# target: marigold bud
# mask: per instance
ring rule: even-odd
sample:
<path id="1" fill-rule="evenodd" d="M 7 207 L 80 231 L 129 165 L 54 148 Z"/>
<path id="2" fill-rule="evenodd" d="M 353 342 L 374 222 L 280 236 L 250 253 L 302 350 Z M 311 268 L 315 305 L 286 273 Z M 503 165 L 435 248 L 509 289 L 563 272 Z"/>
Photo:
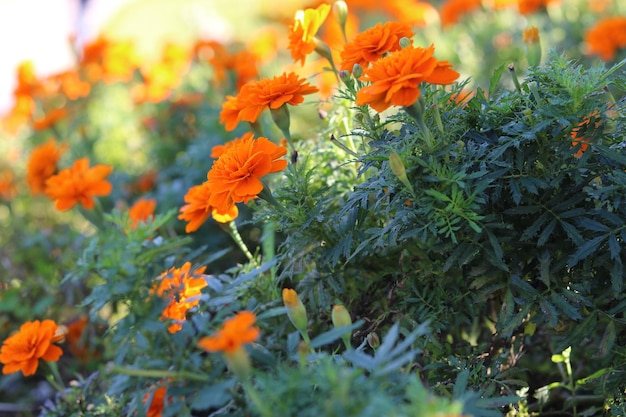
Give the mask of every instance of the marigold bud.
<path id="1" fill-rule="evenodd" d="M 363 69 L 361 65 L 357 63 L 355 63 L 352 69 L 352 73 L 355 78 L 360 78 L 363 73 Z"/>
<path id="2" fill-rule="evenodd" d="M 412 43 L 411 40 L 406 37 L 402 37 L 399 41 L 400 47 L 404 49 L 405 48 L 409 47 Z"/>
<path id="3" fill-rule="evenodd" d="M 342 29 L 345 28 L 346 23 L 348 15 L 348 7 L 345 1 L 339 0 L 333 4 L 332 8 L 335 15 Z"/>
<path id="4" fill-rule="evenodd" d="M 284 304 L 287 310 L 288 317 L 296 329 L 302 333 L 306 333 L 308 324 L 308 320 L 306 310 L 296 291 L 285 287 L 282 291 L 282 296 Z"/>
<path id="5" fill-rule="evenodd" d="M 337 327 L 349 326 L 353 323 L 350 315 L 346 308 L 343 305 L 339 304 L 333 307 L 331 315 L 332 321 L 334 326 Z M 350 343 L 351 336 L 351 332 L 349 331 L 342 336 L 343 341 L 347 349 L 351 348 Z"/>
<path id="6" fill-rule="evenodd" d="M 523 40 L 527 47 L 527 58 L 529 66 L 536 66 L 540 64 L 541 58 L 541 50 L 539 33 L 537 27 L 533 26 L 528 28 L 523 31 Z"/>
<path id="7" fill-rule="evenodd" d="M 366 338 L 368 345 L 373 349 L 377 349 L 380 345 L 380 339 L 378 335 L 374 332 L 367 334 Z"/>
<path id="8" fill-rule="evenodd" d="M 392 152 L 389 157 L 389 165 L 392 171 L 407 188 L 414 194 L 414 190 L 412 185 L 408 179 L 404 165 L 402 160 L 400 156 L 396 153 Z"/>

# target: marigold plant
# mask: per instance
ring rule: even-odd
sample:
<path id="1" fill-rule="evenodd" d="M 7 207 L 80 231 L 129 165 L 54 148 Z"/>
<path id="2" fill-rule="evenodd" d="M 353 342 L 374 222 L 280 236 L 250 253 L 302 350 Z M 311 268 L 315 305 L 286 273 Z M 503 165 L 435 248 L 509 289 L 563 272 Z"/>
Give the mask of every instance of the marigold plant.
<path id="1" fill-rule="evenodd" d="M 92 209 L 95 204 L 93 197 L 100 196 L 107 196 L 112 190 L 112 184 L 105 180 L 113 170 L 112 166 L 102 164 L 96 165 L 90 168 L 88 158 L 82 158 L 75 161 L 72 167 L 61 170 L 59 173 L 46 180 L 46 187 L 45 192 L 50 198 L 56 202 L 55 206 L 58 210 L 63 211 L 70 209 L 79 203 L 86 209 Z"/>
<path id="2" fill-rule="evenodd" d="M 402 49 L 399 42 L 401 38 L 411 38 L 414 34 L 410 26 L 406 23 L 394 22 L 387 22 L 383 24 L 379 23 L 375 26 L 360 33 L 351 41 L 345 45 L 341 53 L 342 61 L 340 65 L 341 70 L 351 71 L 356 63 L 362 66 L 360 67 L 366 68 L 370 62 L 376 61 L 387 53 L 396 51 Z"/>
<path id="3" fill-rule="evenodd" d="M 232 353 L 240 349 L 243 345 L 251 343 L 257 340 L 260 335 L 260 329 L 254 325 L 256 319 L 256 315 L 249 311 L 243 311 L 236 314 L 235 316 L 224 321 L 223 326 L 216 332 L 213 335 L 201 338 L 198 342 L 199 347 L 209 352 L 217 352 Z"/>
<path id="4" fill-rule="evenodd" d="M 58 333 L 59 326 L 52 320 L 35 321 L 23 323 L 18 332 L 6 339 L 0 349 L 0 362 L 4 365 L 3 370 L 3 374 L 9 374 L 21 371 L 24 376 L 28 376 L 32 375 L 36 372 L 40 359 L 50 362 L 54 362 L 58 361 L 64 351 L 53 343 L 62 340 L 63 336 Z"/>
<path id="5" fill-rule="evenodd" d="M 264 188 L 261 180 L 265 175 L 283 170 L 287 167 L 287 161 L 281 158 L 287 154 L 287 148 L 275 144 L 268 139 L 263 137 L 255 139 L 252 134 L 247 134 L 236 140 L 226 150 L 214 163 L 208 174 L 211 189 L 210 204 L 221 212 L 229 212 L 235 203 L 248 203 L 251 199 L 255 199 Z"/>
<path id="6" fill-rule="evenodd" d="M 52 138 L 32 150 L 28 161 L 27 170 L 27 183 L 32 194 L 40 194 L 44 192 L 46 180 L 56 173 L 59 160 L 67 146 L 63 145 L 57 145 L 56 141 Z"/>
<path id="7" fill-rule="evenodd" d="M 311 85 L 291 71 L 278 76 L 249 82 L 243 85 L 237 96 L 227 96 L 220 115 L 220 120 L 228 131 L 234 130 L 238 123 L 242 120 L 254 123 L 265 109 L 277 109 L 287 104 L 296 105 L 304 102 L 304 96 L 318 91 L 317 87 Z"/>
<path id="8" fill-rule="evenodd" d="M 446 61 L 438 61 L 433 57 L 434 45 L 427 48 L 410 46 L 380 59 L 364 72 L 360 79 L 371 84 L 358 90 L 355 104 L 362 105 L 370 105 L 374 110 L 381 112 L 393 105 L 398 106 L 410 106 L 420 97 L 420 84 L 424 82 L 435 84 L 451 84 L 459 77 L 459 73 L 451 68 L 451 64 Z"/>

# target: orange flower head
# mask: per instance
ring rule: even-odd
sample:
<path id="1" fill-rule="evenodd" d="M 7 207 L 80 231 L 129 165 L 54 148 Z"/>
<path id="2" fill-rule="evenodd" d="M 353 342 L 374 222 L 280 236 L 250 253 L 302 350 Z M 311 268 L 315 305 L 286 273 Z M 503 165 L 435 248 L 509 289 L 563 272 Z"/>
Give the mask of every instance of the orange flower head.
<path id="1" fill-rule="evenodd" d="M 40 194 L 44 192 L 46 180 L 55 174 L 60 157 L 67 147 L 63 145 L 57 146 L 55 139 L 49 139 L 47 142 L 33 149 L 29 158 L 27 168 L 27 182 L 32 194 Z"/>
<path id="2" fill-rule="evenodd" d="M 238 208 L 235 204 L 223 211 L 219 211 L 210 204 L 211 194 L 211 186 L 207 180 L 203 184 L 191 187 L 186 194 L 184 198 L 185 204 L 180 210 L 179 219 L 188 222 L 185 231 L 191 233 L 199 229 L 202 224 L 211 216 L 219 223 L 227 223 L 234 220 L 238 215 Z"/>
<path id="3" fill-rule="evenodd" d="M 260 335 L 260 329 L 254 326 L 256 319 L 256 315 L 248 311 L 243 311 L 238 313 L 233 317 L 225 321 L 221 329 L 211 336 L 201 338 L 198 343 L 199 347 L 209 352 L 223 352 L 228 354 L 236 351 L 245 344 L 251 343 L 257 340 Z"/>
<path id="4" fill-rule="evenodd" d="M 13 172 L 10 168 L 6 167 L 4 168 L 0 168 L 0 199 L 10 201 L 17 193 L 17 188 L 15 180 L 15 176 Z"/>
<path id="5" fill-rule="evenodd" d="M 402 49 L 399 43 L 401 38 L 405 37 L 410 39 L 414 34 L 409 25 L 404 23 L 394 22 L 388 22 L 384 24 L 379 23 L 375 26 L 360 33 L 350 42 L 345 45 L 341 55 L 342 61 L 340 67 L 341 70 L 351 71 L 355 64 L 361 65 L 361 67 L 366 68 L 368 64 L 377 60 L 387 53 Z"/>
<path id="6" fill-rule="evenodd" d="M 481 7 L 481 0 L 446 0 L 440 7 L 441 24 L 444 27 L 457 23 L 463 15 L 467 14 Z"/>
<path id="7" fill-rule="evenodd" d="M 459 73 L 451 68 L 451 64 L 446 61 L 438 61 L 433 57 L 434 45 L 427 48 L 415 47 L 411 46 L 395 52 L 373 63 L 371 67 L 366 70 L 360 79 L 372 83 L 357 92 L 356 104 L 361 105 L 369 104 L 374 110 L 381 112 L 393 105 L 400 106 L 411 106 L 420 96 L 420 83 L 425 82 L 433 84 L 451 84 L 459 77 Z"/>
<path id="8" fill-rule="evenodd" d="M 256 139 L 249 133 L 240 138 L 236 139 L 214 163 L 207 175 L 211 189 L 210 204 L 222 212 L 225 212 L 236 203 L 242 202 L 247 203 L 252 199 L 256 199 L 264 187 L 261 178 L 268 174 L 280 171 L 286 168 L 288 162 L 281 158 L 287 154 L 287 149 L 274 143 L 263 137 Z"/>
<path id="9" fill-rule="evenodd" d="M 594 55 L 598 55 L 603 61 L 610 61 L 614 59 L 618 50 L 626 48 L 626 16 L 617 16 L 615 17 L 608 17 L 599 21 L 598 23 L 587 31 L 585 35 L 585 41 L 587 45 L 589 54 Z"/>
<path id="10" fill-rule="evenodd" d="M 220 114 L 220 122 L 224 124 L 226 129 L 231 132 L 242 119 L 254 124 L 265 108 L 277 109 L 286 104 L 295 105 L 304 102 L 304 96 L 319 91 L 316 87 L 312 86 L 303 79 L 299 78 L 297 74 L 290 72 L 272 78 L 249 82 L 243 85 L 237 97 L 228 96 Z"/>
<path id="11" fill-rule="evenodd" d="M 537 27 L 533 26 L 523 30 L 523 42 L 530 45 L 538 43 L 540 38 L 539 37 L 539 32 Z"/>
<path id="12" fill-rule="evenodd" d="M 59 109 L 54 109 L 47 113 L 41 118 L 37 119 L 33 121 L 33 129 L 36 131 L 44 130 L 54 125 L 59 121 L 63 119 L 67 114 L 67 110 L 64 108 L 57 108 Z"/>
<path id="13" fill-rule="evenodd" d="M 156 200 L 148 198 L 139 198 L 129 209 L 129 218 L 131 222 L 131 228 L 136 228 L 138 224 L 154 218 L 154 212 L 156 205 Z"/>
<path id="14" fill-rule="evenodd" d="M 199 298 L 202 293 L 202 289 L 207 286 L 207 280 L 210 276 L 203 274 L 207 267 L 199 267 L 191 271 L 191 262 L 186 262 L 182 267 L 178 268 L 173 267 L 159 276 L 152 290 L 160 297 L 164 296 L 169 297 L 170 302 L 163 310 L 161 318 L 164 319 L 174 320 L 167 329 L 171 334 L 176 333 L 182 329 L 182 324 L 186 319 L 187 311 L 199 304 Z"/>
<path id="15" fill-rule="evenodd" d="M 93 197 L 98 196 L 107 196 L 112 190 L 112 184 L 105 180 L 112 171 L 113 167 L 111 166 L 100 164 L 90 168 L 88 158 L 81 158 L 74 162 L 73 166 L 60 171 L 58 174 L 51 177 L 46 180 L 46 184 L 45 193 L 53 200 L 55 200 L 57 210 L 65 211 L 70 209 L 79 203 L 86 209 L 92 209 L 95 205 Z"/>
<path id="16" fill-rule="evenodd" d="M 0 351 L 0 362 L 4 365 L 3 370 L 3 374 L 9 374 L 21 371 L 25 377 L 35 374 L 40 359 L 51 362 L 57 362 L 63 352 L 59 347 L 53 344 L 61 340 L 63 337 L 57 334 L 58 326 L 54 321 L 50 320 L 39 321 L 39 319 L 32 322 L 27 322 L 23 324 L 18 332 L 12 335 L 4 341 Z"/>
<path id="17" fill-rule="evenodd" d="M 300 61 L 303 66 L 306 58 L 306 56 L 315 51 L 316 45 L 315 36 L 319 29 L 326 19 L 332 7 L 327 4 L 322 4 L 315 9 L 309 8 L 302 10 L 296 12 L 293 24 L 289 26 L 289 43 L 288 47 L 295 62 Z"/>
<path id="18" fill-rule="evenodd" d="M 160 386 L 153 391 L 152 395 L 152 399 L 148 408 L 146 412 L 146 417 L 162 417 L 162 413 L 165 407 L 167 387 L 165 386 Z M 146 393 L 142 399 L 145 406 L 150 397 L 150 393 Z M 168 396 L 168 403 L 170 399 Z"/>
<path id="19" fill-rule="evenodd" d="M 551 3 L 555 3 L 561 0 L 518 0 L 518 7 L 519 13 L 526 15 L 531 14 L 541 9 L 547 7 Z"/>

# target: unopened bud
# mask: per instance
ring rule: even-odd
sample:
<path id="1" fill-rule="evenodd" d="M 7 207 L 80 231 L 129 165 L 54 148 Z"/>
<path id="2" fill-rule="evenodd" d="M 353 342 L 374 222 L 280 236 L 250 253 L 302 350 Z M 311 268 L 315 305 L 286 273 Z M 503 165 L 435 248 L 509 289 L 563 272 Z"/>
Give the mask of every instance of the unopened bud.
<path id="1" fill-rule="evenodd" d="M 333 324 L 336 328 L 338 327 L 349 326 L 352 324 L 352 320 L 348 311 L 344 306 L 339 304 L 333 307 L 331 316 Z M 350 340 L 351 338 L 351 332 L 349 331 L 342 335 L 342 339 L 347 349 L 351 348 Z"/>
<path id="2" fill-rule="evenodd" d="M 339 23 L 341 28 L 345 27 L 348 15 L 348 6 L 345 1 L 339 0 L 334 3 L 332 7 L 334 15 L 335 15 Z"/>
<path id="3" fill-rule="evenodd" d="M 401 158 L 397 153 L 393 152 L 389 155 L 389 165 L 391 170 L 406 187 L 414 194 L 414 189 L 407 176 L 405 167 Z"/>
<path id="4" fill-rule="evenodd" d="M 306 332 L 308 324 L 307 314 L 304 306 L 295 290 L 287 288 L 282 289 L 282 296 L 284 304 L 287 310 L 288 317 L 296 329 L 301 332 Z"/>
<path id="5" fill-rule="evenodd" d="M 399 44 L 402 49 L 406 48 L 410 46 L 411 46 L 412 42 L 409 38 L 405 37 L 404 37 L 399 40 Z"/>
<path id="6" fill-rule="evenodd" d="M 368 345 L 373 349 L 377 349 L 380 345 L 380 339 L 378 335 L 374 332 L 368 334 L 366 338 L 367 340 Z"/>
<path id="7" fill-rule="evenodd" d="M 355 63 L 352 69 L 352 73 L 355 78 L 360 78 L 363 73 L 363 69 L 361 65 L 357 63 Z"/>

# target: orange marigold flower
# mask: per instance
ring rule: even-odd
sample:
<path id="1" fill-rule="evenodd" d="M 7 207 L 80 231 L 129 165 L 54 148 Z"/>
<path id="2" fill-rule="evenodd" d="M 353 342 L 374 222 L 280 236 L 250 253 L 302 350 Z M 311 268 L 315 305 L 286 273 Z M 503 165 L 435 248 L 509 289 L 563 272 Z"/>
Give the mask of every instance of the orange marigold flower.
<path id="1" fill-rule="evenodd" d="M 233 317 L 225 320 L 223 326 L 214 335 L 201 338 L 198 342 L 199 347 L 209 352 L 217 352 L 232 353 L 238 350 L 242 345 L 254 342 L 260 336 L 260 332 L 259 328 L 254 326 L 256 319 L 256 315 L 249 311 L 243 311 L 238 313 Z"/>
<path id="2" fill-rule="evenodd" d="M 322 4 L 315 9 L 309 8 L 302 10 L 296 12 L 293 24 L 289 26 L 289 43 L 288 47 L 295 62 L 300 61 L 303 66 L 307 55 L 315 51 L 316 45 L 315 36 L 320 27 L 326 19 L 330 11 L 331 6 L 327 4 Z"/>
<path id="3" fill-rule="evenodd" d="M 87 316 L 83 316 L 71 321 L 65 325 L 66 330 L 64 336 L 69 351 L 82 362 L 88 362 L 90 359 L 99 357 L 100 355 L 95 348 L 87 336 L 89 333 L 85 331 L 89 320 Z"/>
<path id="4" fill-rule="evenodd" d="M 350 42 L 345 45 L 341 55 L 342 61 L 340 67 L 341 70 L 346 70 L 351 72 L 355 64 L 359 64 L 365 69 L 370 62 L 374 62 L 380 58 L 386 53 L 396 51 L 401 49 L 399 42 L 402 37 L 411 38 L 414 34 L 409 25 L 404 23 L 394 22 L 388 22 L 384 24 L 379 23 L 375 26 L 360 33 Z"/>
<path id="5" fill-rule="evenodd" d="M 15 180 L 15 176 L 11 168 L 6 167 L 4 168 L 0 168 L 0 199 L 7 200 L 11 200 L 15 196 L 17 192 L 17 188 Z"/>
<path id="6" fill-rule="evenodd" d="M 136 228 L 138 224 L 154 218 L 154 212 L 156 205 L 156 200 L 148 198 L 139 198 L 129 209 L 129 218 L 131 222 L 131 228 Z"/>
<path id="7" fill-rule="evenodd" d="M 560 0 L 518 0 L 518 7 L 519 13 L 524 14 L 530 14 L 535 12 L 544 7 L 547 7 L 549 3 L 555 3 Z"/>
<path id="8" fill-rule="evenodd" d="M 52 126 L 62 119 L 67 115 L 67 110 L 64 108 L 57 108 L 59 109 L 54 109 L 44 115 L 44 117 L 33 120 L 33 129 L 36 131 L 44 130 Z"/>
<path id="9" fill-rule="evenodd" d="M 81 158 L 74 162 L 73 166 L 60 171 L 58 174 L 51 177 L 46 181 L 46 187 L 45 192 L 51 199 L 56 201 L 56 208 L 61 211 L 69 210 L 79 202 L 86 209 L 90 209 L 94 207 L 94 202 L 93 197 L 98 196 L 107 196 L 112 190 L 112 184 L 105 180 L 114 168 L 111 166 L 100 164 L 90 168 L 88 158 Z"/>
<path id="10" fill-rule="evenodd" d="M 608 17 L 599 21 L 598 23 L 587 31 L 585 35 L 585 41 L 588 47 L 588 54 L 597 55 L 604 61 L 609 61 L 613 59 L 619 49 L 626 48 L 626 16 L 617 16 L 615 17 Z"/>
<path id="11" fill-rule="evenodd" d="M 445 27 L 457 23 L 463 15 L 467 14 L 481 7 L 481 0 L 448 0 L 440 5 L 440 14 L 442 26 Z"/>
<path id="12" fill-rule="evenodd" d="M 39 359 L 51 362 L 58 361 L 63 352 L 59 347 L 53 344 L 61 340 L 62 336 L 57 334 L 58 326 L 54 321 L 51 320 L 35 321 L 25 323 L 21 326 L 19 331 L 5 340 L 0 350 L 0 362 L 4 365 L 3 370 L 3 374 L 9 374 L 21 371 L 24 376 L 33 375 L 37 370 Z"/>
<path id="13" fill-rule="evenodd" d="M 32 150 L 27 167 L 27 182 L 32 194 L 40 194 L 44 192 L 46 180 L 55 174 L 60 157 L 67 147 L 64 145 L 58 146 L 55 140 L 51 138 L 45 143 Z"/>
<path id="14" fill-rule="evenodd" d="M 576 152 L 573 156 L 578 159 L 582 157 L 584 153 L 588 148 L 591 141 L 589 136 L 594 136 L 602 126 L 602 121 L 598 111 L 595 111 L 575 127 L 571 132 L 572 145 L 574 148 L 578 148 Z M 592 120 L 594 122 L 592 127 L 591 124 Z"/>
<path id="15" fill-rule="evenodd" d="M 232 131 L 241 120 L 255 123 L 265 108 L 277 109 L 286 104 L 296 105 L 305 101 L 303 96 L 319 91 L 316 87 L 311 85 L 294 73 L 290 72 L 272 78 L 249 82 L 243 85 L 237 97 L 227 96 L 220 115 L 220 122 L 225 124 L 226 130 Z"/>
<path id="16" fill-rule="evenodd" d="M 361 105 L 369 104 L 376 111 L 381 112 L 393 105 L 400 106 L 410 106 L 419 98 L 420 92 L 419 88 L 422 81 L 434 84 L 451 84 L 459 77 L 459 73 L 451 68 L 451 64 L 446 61 L 438 61 L 433 57 L 434 45 L 427 48 L 416 47 L 410 46 L 378 60 L 370 68 L 366 69 L 360 80 L 372 83 L 357 92 L 356 104 Z"/>
<path id="17" fill-rule="evenodd" d="M 148 408 L 146 412 L 146 417 L 162 417 L 162 413 L 165 407 L 167 387 L 165 386 L 160 386 L 155 389 L 152 394 L 152 399 Z M 149 392 L 144 395 L 143 400 L 144 406 L 150 398 L 151 394 Z M 171 398 L 167 397 L 169 403 Z"/>
<path id="18" fill-rule="evenodd" d="M 187 311 L 199 304 L 199 298 L 202 293 L 202 289 L 207 286 L 207 280 L 209 276 L 204 274 L 206 267 L 199 267 L 191 271 L 191 262 L 186 262 L 182 267 L 178 268 L 173 267 L 162 274 L 157 278 L 158 282 L 154 286 L 152 291 L 157 293 L 159 297 L 167 296 L 170 300 L 169 304 L 165 307 L 162 313 L 162 319 L 169 319 L 175 321 L 168 327 L 168 331 L 172 334 L 182 330 L 182 324 L 186 319 Z"/>
<path id="19" fill-rule="evenodd" d="M 218 222 L 223 223 L 227 223 L 234 220 L 238 215 L 238 209 L 235 204 L 223 211 L 219 211 L 210 204 L 211 194 L 211 187 L 207 180 L 203 184 L 191 187 L 186 194 L 184 198 L 185 204 L 180 210 L 179 219 L 188 222 L 185 231 L 190 234 L 195 231 L 211 216 Z"/>
<path id="20" fill-rule="evenodd" d="M 249 133 L 232 142 L 221 156 L 214 163 L 207 176 L 211 187 L 210 205 L 224 212 L 237 203 L 241 202 L 248 203 L 251 199 L 255 199 L 264 188 L 261 178 L 268 174 L 280 171 L 286 168 L 288 162 L 281 158 L 287 154 L 287 149 L 274 143 L 263 137 L 256 139 Z"/>

